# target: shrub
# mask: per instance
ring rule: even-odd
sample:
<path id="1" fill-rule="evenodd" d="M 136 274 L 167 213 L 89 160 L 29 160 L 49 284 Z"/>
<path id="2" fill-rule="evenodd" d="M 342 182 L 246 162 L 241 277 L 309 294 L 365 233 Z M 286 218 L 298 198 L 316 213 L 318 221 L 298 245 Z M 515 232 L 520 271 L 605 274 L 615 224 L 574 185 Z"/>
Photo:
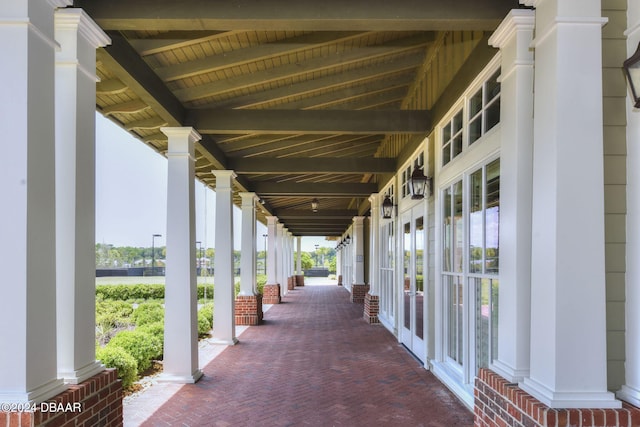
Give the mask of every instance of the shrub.
<path id="1" fill-rule="evenodd" d="M 213 322 L 213 303 L 208 303 L 201 307 L 198 313 L 198 332 L 200 336 L 208 334 L 212 328 Z"/>
<path id="2" fill-rule="evenodd" d="M 106 347 L 97 349 L 96 354 L 96 358 L 102 362 L 107 368 L 117 368 L 118 376 L 122 381 L 122 385 L 124 389 L 128 389 L 137 378 L 137 370 L 138 368 L 136 360 L 126 351 L 119 347 Z"/>
<path id="3" fill-rule="evenodd" d="M 153 336 L 158 339 L 161 344 L 162 348 L 164 344 L 164 322 L 157 322 L 145 324 L 136 328 L 136 330 L 145 333 L 149 334 Z M 160 354 L 156 354 L 154 358 L 156 361 L 162 357 L 162 351 Z"/>
<path id="4" fill-rule="evenodd" d="M 207 299 L 213 299 L 214 293 L 214 287 L 211 283 L 210 285 L 198 285 L 197 288 L 197 299 L 203 299 L 204 297 L 204 293 L 206 287 L 206 295 Z"/>
<path id="5" fill-rule="evenodd" d="M 265 293 L 263 291 L 263 290 L 265 283 L 266 285 L 266 279 L 267 281 L 266 275 L 262 274 L 261 275 L 257 275 L 256 279 L 257 281 L 257 292 L 261 294 Z"/>
<path id="6" fill-rule="evenodd" d="M 142 372 L 150 368 L 152 360 L 161 357 L 163 350 L 163 346 L 161 341 L 158 337 L 142 331 L 136 330 L 122 331 L 115 335 L 109 342 L 105 348 L 116 347 L 121 348 L 130 354 L 137 361 L 138 372 Z"/>
<path id="7" fill-rule="evenodd" d="M 132 305 L 122 301 L 100 301 L 96 303 L 96 325 L 105 330 L 127 326 L 131 324 L 131 319 L 130 317 L 133 311 Z"/>
<path id="8" fill-rule="evenodd" d="M 164 315 L 165 311 L 161 304 L 156 302 L 150 303 L 144 303 L 139 305 L 133 312 L 132 317 L 136 325 L 140 326 L 152 323 L 164 322 Z"/>

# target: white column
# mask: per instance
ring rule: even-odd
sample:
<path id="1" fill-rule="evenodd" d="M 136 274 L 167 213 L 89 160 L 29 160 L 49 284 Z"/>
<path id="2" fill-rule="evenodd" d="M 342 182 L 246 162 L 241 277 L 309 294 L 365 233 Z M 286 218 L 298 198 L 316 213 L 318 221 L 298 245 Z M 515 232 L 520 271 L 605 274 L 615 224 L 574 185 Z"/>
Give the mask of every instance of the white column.
<path id="1" fill-rule="evenodd" d="M 215 252 L 214 273 L 214 304 L 213 337 L 216 342 L 222 344 L 233 345 L 238 342 L 235 333 L 235 308 L 233 256 L 233 193 L 232 184 L 236 175 L 233 171 L 225 170 L 215 170 L 211 172 L 216 176 L 216 190 Z"/>
<path id="2" fill-rule="evenodd" d="M 534 14 L 532 10 L 517 9 L 511 11 L 489 40 L 489 44 L 501 50 L 501 108 L 500 215 L 500 286 L 498 340 L 498 359 L 493 362 L 492 369 L 511 382 L 519 382 L 529 375 L 531 287 L 531 225 L 533 145 L 533 52 L 530 47 L 533 38 Z"/>
<path id="3" fill-rule="evenodd" d="M 379 193 L 373 193 L 369 198 L 371 207 L 370 222 L 370 234 L 369 257 L 369 278 L 370 283 L 369 294 L 373 296 L 379 296 L 380 266 L 379 264 L 380 260 L 380 214 L 380 197 Z"/>
<path id="4" fill-rule="evenodd" d="M 289 276 L 293 276 L 295 275 L 294 260 L 294 245 L 293 234 L 290 232 L 288 232 L 288 258 L 289 272 Z"/>
<path id="5" fill-rule="evenodd" d="M 241 247 L 241 275 L 239 296 L 252 296 L 256 294 L 256 218 L 255 203 L 258 198 L 255 193 L 251 192 L 239 192 L 241 198 L 242 222 Z"/>
<path id="6" fill-rule="evenodd" d="M 296 273 L 297 275 L 301 275 L 303 274 L 302 270 L 301 257 L 301 236 L 297 236 L 296 241 L 297 239 L 297 252 L 296 269 Z"/>
<path id="7" fill-rule="evenodd" d="M 274 216 L 267 216 L 267 255 L 266 253 L 267 261 L 267 267 L 266 271 L 267 275 L 267 285 L 274 285 L 279 284 L 278 279 L 277 258 L 277 224 L 278 218 Z"/>
<path id="8" fill-rule="evenodd" d="M 167 127 L 160 130 L 168 136 L 167 219 L 167 257 L 165 295 L 164 369 L 160 380 L 181 383 L 195 383 L 202 375 L 198 365 L 197 286 L 196 279 L 195 236 L 195 156 L 194 143 L 202 138 L 192 127 Z"/>
<path id="9" fill-rule="evenodd" d="M 352 284 L 365 284 L 364 275 L 364 221 L 365 217 L 361 216 L 353 217 L 353 234 L 352 238 L 353 262 L 353 276 Z"/>
<path id="10" fill-rule="evenodd" d="M 626 273 L 625 307 L 626 323 L 626 338 L 625 383 L 617 393 L 618 397 L 636 406 L 640 406 L 640 309 L 640 263 L 634 260 L 640 259 L 640 111 L 634 108 L 630 98 L 627 102 L 627 231 L 626 236 L 627 240 L 626 249 L 627 254 Z M 624 33 L 627 37 L 627 57 L 631 56 L 636 50 L 640 41 L 640 2 L 629 0 L 627 4 L 628 30 Z"/>
<path id="11" fill-rule="evenodd" d="M 285 256 L 284 249 L 284 226 L 281 222 L 276 225 L 276 246 L 277 244 L 276 253 L 276 262 L 278 273 L 278 281 L 280 284 L 280 293 L 282 297 L 288 293 L 286 275 L 284 268 L 284 260 Z"/>
<path id="12" fill-rule="evenodd" d="M 622 406 L 607 389 L 605 290 L 602 78 L 601 27 L 605 21 L 601 16 L 600 0 L 567 1 L 563 0 L 540 0 L 536 3 L 535 78 L 531 289 L 531 346 L 530 375 L 521 385 L 523 389 L 551 408 L 612 408 Z"/>
<path id="13" fill-rule="evenodd" d="M 41 402 L 61 392 L 67 387 L 57 376 L 56 335 L 55 230 L 55 157 L 54 121 L 55 51 L 58 46 L 54 39 L 54 8 L 72 3 L 35 0 L 18 0 L 0 2 L 0 54 L 3 59 L 0 69 L 0 77 L 4 83 L 0 100 L 0 196 L 5 206 L 0 212 L 0 269 L 3 273 L 3 284 L 0 288 L 0 299 L 3 303 L 0 317 L 0 402 Z"/>
<path id="14" fill-rule="evenodd" d="M 104 370 L 104 366 L 95 360 L 95 252 L 86 249 L 95 246 L 95 112 L 96 98 L 95 89 L 98 78 L 95 72 L 96 48 L 107 45 L 111 41 L 102 30 L 80 9 L 58 9 L 55 14 L 55 37 L 61 48 L 56 54 L 55 84 L 56 98 L 55 128 L 56 198 L 56 285 L 57 355 L 58 377 L 69 383 L 77 384 Z"/>

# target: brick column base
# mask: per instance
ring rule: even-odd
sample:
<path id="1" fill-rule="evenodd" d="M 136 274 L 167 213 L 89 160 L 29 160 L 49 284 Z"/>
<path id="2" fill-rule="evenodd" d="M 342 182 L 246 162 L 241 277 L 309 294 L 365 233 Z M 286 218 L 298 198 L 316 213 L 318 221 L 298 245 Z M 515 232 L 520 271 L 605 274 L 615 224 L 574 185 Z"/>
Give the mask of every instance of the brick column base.
<path id="1" fill-rule="evenodd" d="M 352 285 L 351 294 L 351 302 L 356 303 L 364 303 L 365 297 L 369 289 L 369 285 L 363 284 L 354 284 Z"/>
<path id="2" fill-rule="evenodd" d="M 108 369 L 77 385 L 69 384 L 67 390 L 45 402 L 36 404 L 34 412 L 0 412 L 0 425 L 4 427 L 35 426 L 97 426 L 115 427 L 123 425 L 123 411 L 122 386 L 115 369 Z"/>
<path id="3" fill-rule="evenodd" d="M 343 286 L 342 277 L 342 275 L 339 275 L 338 278 L 338 286 Z"/>
<path id="4" fill-rule="evenodd" d="M 259 295 L 245 296 L 237 296 L 235 302 L 235 321 L 236 325 L 253 326 L 261 324 L 263 319 L 262 303 L 263 299 L 263 295 L 257 294 Z"/>
<path id="5" fill-rule="evenodd" d="M 367 293 L 364 300 L 364 312 L 363 316 L 366 321 L 370 324 L 379 324 L 380 322 L 378 317 L 379 309 L 379 296 Z"/>
<path id="6" fill-rule="evenodd" d="M 262 304 L 278 304 L 281 302 L 280 289 L 280 284 L 265 284 L 263 290 L 263 297 Z"/>
<path id="7" fill-rule="evenodd" d="M 295 288 L 295 281 L 294 283 L 295 278 L 292 276 L 291 276 L 287 278 L 287 289 L 290 290 L 294 290 Z"/>
<path id="8" fill-rule="evenodd" d="M 543 427 L 552 426 L 562 427 L 575 426 L 609 426 L 613 427 L 630 426 L 640 426 L 640 409 L 623 402 L 623 407 L 619 409 L 551 409 L 519 388 L 517 384 L 511 383 L 495 373 L 487 369 L 481 369 L 479 375 L 475 380 L 474 401 L 474 427 L 499 426 L 539 426 Z"/>
<path id="9" fill-rule="evenodd" d="M 295 278 L 295 282 L 296 286 L 300 286 L 300 287 L 304 286 L 304 275 L 296 275 Z"/>

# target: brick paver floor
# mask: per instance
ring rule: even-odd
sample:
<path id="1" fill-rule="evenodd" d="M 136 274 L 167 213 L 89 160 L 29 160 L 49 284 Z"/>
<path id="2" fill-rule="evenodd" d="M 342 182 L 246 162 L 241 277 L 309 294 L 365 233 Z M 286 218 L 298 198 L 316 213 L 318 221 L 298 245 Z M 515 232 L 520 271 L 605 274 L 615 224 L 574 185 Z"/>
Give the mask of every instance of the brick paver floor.
<path id="1" fill-rule="evenodd" d="M 267 427 L 290 426 L 473 426 L 473 415 L 431 373 L 427 371 L 398 343 L 396 338 L 380 325 L 370 325 L 362 319 L 363 305 L 349 302 L 349 292 L 339 286 L 315 285 L 310 284 L 289 292 L 281 304 L 273 306 L 265 315 L 265 324 L 247 329 L 242 335 L 239 344 L 227 348 L 204 368 L 204 377 L 196 384 L 183 386 L 145 422 L 145 426 L 256 426 Z"/>

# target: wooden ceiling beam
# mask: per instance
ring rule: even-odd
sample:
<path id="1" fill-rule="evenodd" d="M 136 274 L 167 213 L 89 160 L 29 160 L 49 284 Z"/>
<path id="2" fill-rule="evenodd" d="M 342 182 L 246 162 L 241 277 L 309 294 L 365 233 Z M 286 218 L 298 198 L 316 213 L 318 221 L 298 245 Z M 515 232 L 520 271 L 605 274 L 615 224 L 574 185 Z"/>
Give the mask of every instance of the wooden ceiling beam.
<path id="1" fill-rule="evenodd" d="M 295 209 L 279 209 L 275 211 L 274 215 L 283 220 L 288 220 L 303 219 L 308 218 L 312 213 L 314 218 L 320 218 L 324 219 L 327 218 L 344 219 L 349 220 L 358 215 L 358 210 L 337 209 L 331 210 L 319 209 L 318 213 L 313 213 L 309 210 Z"/>
<path id="2" fill-rule="evenodd" d="M 242 75 L 195 86 L 175 90 L 174 93 L 177 98 L 185 102 L 206 98 L 213 95 L 217 95 L 246 89 L 255 86 L 260 86 L 286 79 L 290 79 L 311 73 L 324 71 L 339 67 L 344 67 L 364 61 L 369 61 L 421 50 L 434 40 L 431 33 L 418 35 L 405 40 L 400 45 L 400 41 L 390 42 L 386 44 L 341 51 L 327 56 L 321 56 L 298 62 L 286 64 L 266 70 Z"/>
<path id="3" fill-rule="evenodd" d="M 212 2 L 205 0 L 137 0 L 75 0 L 74 6 L 83 8 L 103 29 L 132 30 L 143 28 L 150 30 L 230 30 L 251 28 L 257 30 L 337 31 L 344 30 L 416 31 L 431 30 L 493 30 L 510 10 L 519 6 L 518 0 L 458 0 L 454 2 L 437 0 L 369 0 L 361 7 L 354 7 L 352 3 L 341 0 L 299 0 L 295 1 L 279 0 L 267 2 L 259 0 L 239 0 L 231 2 Z"/>
<path id="4" fill-rule="evenodd" d="M 423 134 L 430 130 L 431 124 L 428 110 L 383 111 L 379 110 L 371 111 L 323 110 L 189 110 L 187 123 L 199 130 L 201 134 L 232 134 L 254 132 L 273 134 L 291 134 L 300 133 L 333 134 L 339 133 L 350 134 L 380 134 L 389 133 L 412 134 Z"/>
<path id="5" fill-rule="evenodd" d="M 320 32 L 312 33 L 271 43 L 262 44 L 227 52 L 221 55 L 214 55 L 185 62 L 158 68 L 154 71 L 165 81 L 172 81 L 221 70 L 267 59 L 271 57 L 291 54 L 332 44 L 339 43 L 366 36 L 368 33 L 347 31 L 349 32 Z"/>
<path id="6" fill-rule="evenodd" d="M 291 196 L 346 197 L 369 196 L 378 190 L 377 184 L 349 183 L 289 183 L 267 182 L 253 182 L 253 190 L 262 197 L 285 196 Z"/>
<path id="7" fill-rule="evenodd" d="M 314 158 L 302 157 L 272 158 L 268 159 L 252 157 L 254 158 L 230 158 L 228 164 L 229 168 L 239 174 L 280 174 L 303 173 L 328 173 L 351 174 L 374 173 L 394 173 L 396 169 L 395 159 L 385 158 L 334 158 L 328 157 Z"/>
<path id="8" fill-rule="evenodd" d="M 233 98 L 198 108 L 241 108 L 254 107 L 277 100 L 307 95 L 316 92 L 322 93 L 329 90 L 352 86 L 375 79 L 381 79 L 390 78 L 396 74 L 415 69 L 423 63 L 424 59 L 421 55 L 407 55 L 388 62 L 362 67 L 340 73 L 306 81 Z"/>

